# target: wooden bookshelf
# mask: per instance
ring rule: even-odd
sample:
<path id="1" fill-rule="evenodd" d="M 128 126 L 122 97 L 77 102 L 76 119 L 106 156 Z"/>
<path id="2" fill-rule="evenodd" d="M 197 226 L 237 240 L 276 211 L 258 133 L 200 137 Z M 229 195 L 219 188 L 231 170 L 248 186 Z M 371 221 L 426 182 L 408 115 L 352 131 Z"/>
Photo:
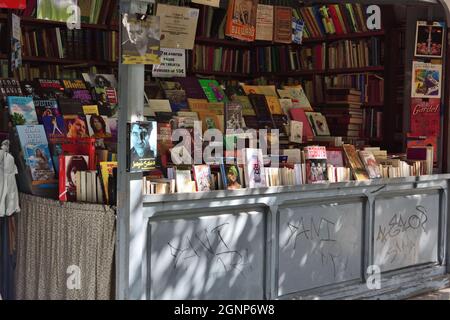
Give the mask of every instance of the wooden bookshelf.
<path id="1" fill-rule="evenodd" d="M 269 76 L 282 77 L 307 76 L 316 75 L 323 75 L 346 74 L 353 74 L 371 72 L 384 72 L 384 66 L 368 66 L 370 67 L 351 68 L 329 69 L 319 70 L 315 69 L 309 70 L 303 70 L 284 72 L 268 72 L 254 73 L 254 77 L 263 76 L 271 77 Z"/>
<path id="2" fill-rule="evenodd" d="M 188 76 L 189 75 L 197 75 L 214 76 L 234 78 L 246 79 L 250 79 L 256 77 L 256 75 L 254 74 L 247 74 L 230 72 L 212 71 L 206 71 L 191 70 L 187 71 Z"/>
<path id="3" fill-rule="evenodd" d="M 252 42 L 246 42 L 235 39 L 227 39 L 209 38 L 199 36 L 195 38 L 195 43 L 198 44 L 209 45 L 218 46 L 235 47 L 250 48 L 253 46 Z"/>
<path id="4" fill-rule="evenodd" d="M 384 107 L 384 103 L 383 102 L 380 102 L 376 103 L 364 103 L 360 106 L 363 108 L 382 108 Z"/>
<path id="5" fill-rule="evenodd" d="M 69 66 L 69 65 L 78 66 L 96 66 L 113 67 L 118 66 L 118 62 L 108 61 L 83 60 L 79 60 L 65 59 L 45 57 L 25 56 L 21 58 L 23 62 L 39 63 L 54 64 L 59 64 Z"/>
<path id="6" fill-rule="evenodd" d="M 42 19 L 38 19 L 31 17 L 20 17 L 22 25 L 32 26 L 49 27 L 62 27 L 64 28 L 68 26 L 66 22 L 55 21 Z M 118 31 L 119 29 L 118 25 L 93 24 L 85 23 L 81 23 L 81 29 L 93 29 L 109 31 Z M 3 13 L 0 16 L 0 21 L 7 22 L 8 19 L 7 14 Z"/>

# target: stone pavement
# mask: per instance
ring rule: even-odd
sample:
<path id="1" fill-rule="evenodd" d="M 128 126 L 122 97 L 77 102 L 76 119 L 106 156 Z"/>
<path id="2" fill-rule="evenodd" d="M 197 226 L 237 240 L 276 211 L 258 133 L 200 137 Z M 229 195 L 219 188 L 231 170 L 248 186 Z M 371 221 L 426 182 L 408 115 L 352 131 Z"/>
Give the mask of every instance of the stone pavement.
<path id="1" fill-rule="evenodd" d="M 446 288 L 440 290 L 424 294 L 419 295 L 411 298 L 408 300 L 450 300 L 450 288 Z"/>

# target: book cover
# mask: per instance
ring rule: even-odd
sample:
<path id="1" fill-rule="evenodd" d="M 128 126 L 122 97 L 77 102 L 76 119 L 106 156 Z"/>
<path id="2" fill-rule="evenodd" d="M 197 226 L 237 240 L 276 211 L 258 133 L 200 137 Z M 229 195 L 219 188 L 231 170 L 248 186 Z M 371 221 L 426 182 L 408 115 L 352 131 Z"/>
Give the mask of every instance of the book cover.
<path id="1" fill-rule="evenodd" d="M 377 162 L 374 156 L 371 152 L 367 151 L 359 151 L 359 155 L 365 168 L 370 179 L 381 178 L 381 174 L 378 163 Z"/>
<path id="2" fill-rule="evenodd" d="M 265 173 L 262 150 L 253 148 L 245 148 L 243 153 L 244 159 L 244 171 L 245 175 L 246 187 L 251 188 L 265 187 L 267 186 L 266 182 Z"/>
<path id="3" fill-rule="evenodd" d="M 99 115 L 99 110 L 98 105 L 83 105 L 82 107 L 84 116 L 85 115 Z"/>
<path id="4" fill-rule="evenodd" d="M 63 117 L 66 130 L 67 130 L 67 137 L 70 138 L 82 138 L 89 137 L 88 129 L 85 116 L 83 115 L 64 115 Z"/>
<path id="5" fill-rule="evenodd" d="M 441 98 L 441 91 L 442 83 L 441 85 L 442 73 L 442 64 L 425 63 L 416 61 L 413 61 L 412 79 L 411 90 L 412 88 L 411 97 L 416 98 Z"/>
<path id="6" fill-rule="evenodd" d="M 417 21 L 416 28 L 415 57 L 438 58 L 442 58 L 444 45 L 445 23 L 443 22 L 435 22 L 429 23 L 426 21 Z"/>
<path id="7" fill-rule="evenodd" d="M 33 99 L 38 119 L 42 119 L 43 116 L 60 116 L 61 114 L 56 100 Z"/>
<path id="8" fill-rule="evenodd" d="M 335 167 L 344 167 L 344 162 L 343 153 L 342 149 L 339 149 L 327 148 L 326 152 L 327 154 L 327 163 L 332 165 Z"/>
<path id="9" fill-rule="evenodd" d="M 108 185 L 109 181 L 109 177 L 111 177 L 113 173 L 113 169 L 118 167 L 118 163 L 116 162 L 100 162 L 99 165 L 99 169 L 101 181 L 103 192 L 105 199 L 106 204 L 111 204 L 109 201 L 109 191 L 108 193 L 109 187 Z"/>
<path id="10" fill-rule="evenodd" d="M 67 133 L 66 130 L 64 120 L 65 119 L 61 116 L 43 116 L 42 118 L 42 122 L 46 132 L 48 139 L 51 140 L 55 138 L 65 137 Z"/>
<path id="11" fill-rule="evenodd" d="M 156 13 L 160 18 L 161 48 L 193 49 L 199 14 L 199 9 L 179 6 L 175 6 L 159 3 L 158 2 Z"/>
<path id="12" fill-rule="evenodd" d="M 277 97 L 275 96 L 265 96 L 267 104 L 268 107 L 271 114 L 274 115 L 282 115 L 283 113 L 280 103 Z"/>
<path id="13" fill-rule="evenodd" d="M 257 4 L 255 39 L 258 40 L 272 41 L 273 37 L 273 22 L 274 24 L 273 15 L 273 6 L 269 5 L 261 4 Z"/>
<path id="14" fill-rule="evenodd" d="M 249 94 L 248 97 L 252 104 L 254 108 L 258 122 L 263 128 L 266 124 L 267 125 L 271 126 L 273 124 L 271 114 L 267 104 L 266 98 L 264 95 L 260 94 Z"/>
<path id="15" fill-rule="evenodd" d="M 182 78 L 178 77 L 174 78 L 174 81 L 178 82 L 185 91 L 187 97 L 197 99 L 206 99 L 205 93 L 204 92 L 198 81 L 198 79 L 194 76 L 188 76 L 184 78 Z"/>
<path id="16" fill-rule="evenodd" d="M 96 138 L 109 138 L 112 136 L 108 121 L 108 119 L 106 116 L 94 115 L 86 115 L 87 124 L 88 126 L 89 136 Z"/>
<path id="17" fill-rule="evenodd" d="M 292 43 L 292 8 L 290 7 L 274 6 L 274 25 L 273 38 L 274 42 L 285 43 Z"/>
<path id="18" fill-rule="evenodd" d="M 157 149 L 157 121 L 147 121 L 145 122 L 134 122 L 127 125 L 129 134 L 128 137 L 128 170 L 131 172 L 140 172 L 155 169 L 156 165 Z"/>
<path id="19" fill-rule="evenodd" d="M 25 162 L 30 170 L 32 179 L 34 181 L 50 181 L 56 178 L 53 164 L 44 128 L 42 125 L 17 125 L 17 130 Z"/>
<path id="20" fill-rule="evenodd" d="M 304 109 L 300 108 L 291 108 L 290 111 L 291 119 L 297 121 L 302 122 L 303 124 L 303 132 L 302 136 L 306 139 L 304 140 L 310 140 L 314 137 L 314 133 L 307 116 Z"/>
<path id="21" fill-rule="evenodd" d="M 109 110 L 108 116 L 113 116 L 117 113 L 118 107 L 118 99 L 116 90 L 118 85 L 115 76 L 112 74 L 99 74 L 83 73 L 82 75 L 84 80 L 88 86 L 91 91 L 92 95 L 97 101 L 98 105 Z"/>
<path id="22" fill-rule="evenodd" d="M 291 99 L 293 104 L 294 109 L 295 108 L 302 108 L 306 110 L 304 111 L 313 111 L 313 109 L 308 99 L 302 86 L 301 85 L 298 85 L 294 86 L 286 86 L 282 89 L 277 90 L 280 97 L 280 98 L 284 98 Z"/>
<path id="23" fill-rule="evenodd" d="M 146 16 L 146 19 L 138 19 L 130 14 L 124 13 L 122 16 L 122 21 L 121 25 L 122 31 L 121 50 L 122 48 L 122 64 L 160 64 L 161 60 L 160 39 L 160 17 L 150 15 Z"/>
<path id="24" fill-rule="evenodd" d="M 64 88 L 60 81 L 61 80 L 51 79 L 35 79 L 35 84 L 36 92 L 39 96 L 42 99 L 46 100 L 53 99 L 57 99 L 58 97 L 62 97 L 64 94 Z"/>
<path id="25" fill-rule="evenodd" d="M 82 105 L 87 105 L 92 103 L 92 98 L 91 94 L 84 81 L 80 79 L 77 79 L 73 80 L 62 80 L 65 91 L 65 95 L 70 98 L 73 99 L 81 101 Z"/>
<path id="26" fill-rule="evenodd" d="M 298 44 L 302 44 L 303 37 L 303 33 L 304 27 L 305 25 L 303 20 L 292 17 L 292 43 Z"/>
<path id="27" fill-rule="evenodd" d="M 172 112 L 177 112 L 181 110 L 188 110 L 188 106 L 186 98 L 186 94 L 184 90 L 170 89 L 164 91 L 166 97 L 169 101 L 171 108 Z"/>
<path id="28" fill-rule="evenodd" d="M 77 183 L 81 183 L 81 181 L 78 182 L 76 179 L 77 172 L 88 171 L 88 167 L 89 157 L 85 155 L 61 155 L 59 158 L 59 201 L 69 201 L 73 202 L 77 200 L 77 196 L 76 192 L 77 188 Z"/>
<path id="29" fill-rule="evenodd" d="M 81 101 L 64 97 L 60 97 L 57 99 L 60 112 L 64 115 L 84 115 L 84 112 L 83 107 Z"/>
<path id="30" fill-rule="evenodd" d="M 229 102 L 225 104 L 225 130 L 229 129 L 233 130 L 237 130 L 245 128 L 245 122 L 243 116 L 243 106 L 236 102 Z"/>
<path id="31" fill-rule="evenodd" d="M 196 190 L 195 182 L 193 181 L 192 180 L 191 174 L 191 170 L 184 170 L 176 168 L 175 172 L 176 188 L 178 193 L 182 193 L 195 192 Z"/>
<path id="32" fill-rule="evenodd" d="M 33 100 L 32 98 L 28 97 L 9 96 L 7 99 L 12 122 L 15 125 L 23 125 L 27 124 L 31 125 L 34 124 L 38 124 L 38 119 Z"/>
<path id="33" fill-rule="evenodd" d="M 438 136 L 423 136 L 415 137 L 408 134 L 407 139 L 407 148 L 418 147 L 433 147 L 433 159 L 434 163 L 437 163 L 438 159 L 438 140 L 439 140 Z"/>
<path id="34" fill-rule="evenodd" d="M 198 113 L 199 117 L 202 122 L 202 130 L 205 131 L 211 129 L 217 129 L 222 131 L 223 125 L 221 125 L 220 120 L 217 115 L 213 112 L 209 111 L 198 111 Z"/>
<path id="35" fill-rule="evenodd" d="M 307 116 L 314 131 L 316 136 L 330 136 L 330 132 L 327 123 L 325 116 L 318 112 L 305 112 L 306 116 Z"/>
<path id="36" fill-rule="evenodd" d="M 289 136 L 289 141 L 291 142 L 298 143 L 302 143 L 303 141 L 303 122 L 292 120 L 291 120 L 289 124 L 290 131 Z"/>
<path id="37" fill-rule="evenodd" d="M 305 162 L 307 183 L 313 183 L 311 184 L 319 183 L 323 183 L 327 181 L 327 159 L 326 148 L 322 146 L 308 146 L 304 148 Z"/>
<path id="38" fill-rule="evenodd" d="M 256 22 L 257 8 L 258 0 L 230 0 L 228 3 L 227 15 L 227 19 L 225 29 L 225 35 L 234 38 L 241 40 L 248 41 L 254 41 L 256 34 Z"/>
<path id="39" fill-rule="evenodd" d="M 355 180 L 362 181 L 370 179 L 365 168 L 359 157 L 355 147 L 354 145 L 347 144 L 343 144 L 343 148 L 346 159 L 352 170 Z"/>
<path id="40" fill-rule="evenodd" d="M 224 92 L 222 88 L 216 80 L 203 79 L 199 79 L 200 86 L 201 86 L 209 102 L 224 102 L 224 103 L 228 102 L 228 99 Z"/>
<path id="41" fill-rule="evenodd" d="M 417 136 L 440 136 L 440 99 L 427 99 L 411 98 L 410 117 L 410 134 Z"/>
<path id="42" fill-rule="evenodd" d="M 241 189 L 243 184 L 239 173 L 239 169 L 237 165 L 233 164 L 222 164 L 224 163 L 220 164 L 220 170 L 224 188 L 226 190 L 232 190 Z"/>
<path id="43" fill-rule="evenodd" d="M 12 79 L 6 78 L 8 79 L 0 79 L 0 98 L 4 101 L 6 102 L 6 97 L 9 96 L 22 96 L 23 94 L 20 84 L 18 80 Z"/>
<path id="44" fill-rule="evenodd" d="M 196 184 L 196 190 L 200 192 L 208 191 L 212 190 L 212 183 L 211 170 L 209 165 L 194 165 L 193 168 L 194 173 L 194 177 Z"/>

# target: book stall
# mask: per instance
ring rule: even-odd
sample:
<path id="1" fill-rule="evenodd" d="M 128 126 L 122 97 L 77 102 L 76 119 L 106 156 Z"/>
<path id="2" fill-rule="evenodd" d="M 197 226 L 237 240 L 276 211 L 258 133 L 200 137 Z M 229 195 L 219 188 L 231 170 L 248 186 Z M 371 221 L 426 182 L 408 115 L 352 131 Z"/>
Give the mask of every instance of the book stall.
<path id="1" fill-rule="evenodd" d="M 116 0 L 76 1 L 82 21 L 72 20 L 66 8 L 52 0 L 36 0 L 14 9 L 0 9 L 0 18 L 8 45 L 1 45 L 0 140 L 10 141 L 4 153 L 14 158 L 17 172 L 12 165 L 5 173 L 17 178 L 17 192 L 9 193 L 10 204 L 16 201 L 20 207 L 5 212 L 9 218 L 0 218 L 0 243 L 11 248 L 7 257 L 0 256 L 0 266 L 12 274 L 10 261 L 17 261 L 16 281 L 0 280 L 1 295 L 11 299 L 271 299 L 402 298 L 448 285 L 448 196 L 450 176 L 447 47 L 448 5 L 439 1 L 377 1 L 341 2 L 248 0 L 134 1 Z M 67 274 L 75 273 L 85 269 L 81 283 L 66 286 Z M 36 267 L 40 271 L 27 278 L 25 274 Z"/>

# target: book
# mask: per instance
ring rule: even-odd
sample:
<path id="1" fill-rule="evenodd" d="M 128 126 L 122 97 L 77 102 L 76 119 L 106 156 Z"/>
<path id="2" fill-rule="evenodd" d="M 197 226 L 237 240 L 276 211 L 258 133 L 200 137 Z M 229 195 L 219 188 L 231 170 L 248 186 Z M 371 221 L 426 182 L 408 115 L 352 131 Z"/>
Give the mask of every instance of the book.
<path id="1" fill-rule="evenodd" d="M 156 12 L 156 16 L 160 16 L 161 43 L 161 47 L 165 48 L 193 49 L 199 14 L 199 9 L 186 7 L 176 6 L 158 3 Z"/>
<path id="2" fill-rule="evenodd" d="M 254 41 L 256 34 L 256 22 L 257 8 L 258 0 L 230 0 L 228 4 L 226 25 L 225 28 L 225 35 L 237 39 L 247 41 Z"/>
<path id="3" fill-rule="evenodd" d="M 274 25 L 273 38 L 274 42 L 285 43 L 292 43 L 292 8 L 290 7 L 274 6 Z"/>
<path id="4" fill-rule="evenodd" d="M 31 180 L 36 182 L 51 181 L 55 180 L 55 172 L 44 128 L 42 125 L 18 125 L 16 127 L 25 163 L 30 171 L 31 175 Z"/>
<path id="5" fill-rule="evenodd" d="M 344 167 L 344 162 L 342 150 L 341 148 L 336 148 L 336 149 L 328 147 L 326 151 L 327 155 L 327 163 L 334 166 L 335 167 Z"/>
<path id="6" fill-rule="evenodd" d="M 442 58 L 444 45 L 445 22 L 437 22 L 417 21 L 416 24 L 415 54 L 416 57 L 435 58 Z"/>
<path id="7" fill-rule="evenodd" d="M 101 116 L 92 114 L 90 115 L 86 115 L 86 121 L 88 126 L 89 136 L 96 138 L 108 138 L 112 136 L 110 128 L 107 119 L 109 119 L 105 116 Z"/>
<path id="8" fill-rule="evenodd" d="M 210 165 L 194 165 L 193 167 L 194 177 L 196 184 L 196 190 L 200 192 L 208 191 L 212 190 L 211 170 L 209 166 Z"/>
<path id="9" fill-rule="evenodd" d="M 10 114 L 13 125 L 24 125 L 28 124 L 29 125 L 38 124 L 38 119 L 34 104 L 33 99 L 29 97 L 12 96 L 8 96 L 7 100 Z"/>
<path id="10" fill-rule="evenodd" d="M 64 88 L 60 80 L 52 79 L 45 79 L 37 78 L 39 79 L 35 79 L 35 81 L 34 85 L 36 89 L 36 93 L 38 94 L 41 99 L 47 100 L 52 99 L 56 99 L 63 96 L 64 94 Z"/>
<path id="11" fill-rule="evenodd" d="M 308 146 L 304 148 L 305 159 L 306 175 L 306 179 L 307 183 L 313 183 L 311 184 L 319 183 L 323 183 L 327 181 L 327 161 L 326 148 L 322 146 Z"/>
<path id="12" fill-rule="evenodd" d="M 369 177 L 365 168 L 359 157 L 355 147 L 354 145 L 347 144 L 343 144 L 343 148 L 346 160 L 350 167 L 351 167 L 354 178 L 359 181 L 369 180 Z"/>
<path id="13" fill-rule="evenodd" d="M 86 85 L 84 81 L 80 79 L 77 79 L 73 80 L 62 80 L 65 95 L 70 98 L 73 99 L 81 101 L 82 104 L 91 104 L 92 102 L 92 98 L 91 94 Z"/>
<path id="14" fill-rule="evenodd" d="M 89 137 L 87 123 L 86 124 L 86 119 L 84 115 L 64 115 L 63 117 L 66 130 L 67 130 L 67 137 L 70 138 L 82 138 Z"/>
<path id="15" fill-rule="evenodd" d="M 60 112 L 64 115 L 83 115 L 84 113 L 83 107 L 81 101 L 68 98 L 64 97 L 60 97 L 57 99 L 58 103 Z"/>
<path id="16" fill-rule="evenodd" d="M 128 123 L 127 127 L 128 137 L 127 141 L 128 145 L 128 150 L 127 155 L 128 165 L 127 167 L 130 172 L 139 172 L 151 170 L 156 167 L 157 149 L 157 121 L 146 121 L 144 122 L 136 122 Z"/>
<path id="17" fill-rule="evenodd" d="M 122 36 L 121 44 L 122 54 L 122 64 L 160 64 L 161 60 L 160 41 L 161 36 L 160 31 L 160 16 L 146 16 L 146 19 L 140 19 L 125 12 L 122 16 L 121 32 Z"/>
<path id="18" fill-rule="evenodd" d="M 306 115 L 313 129 L 316 136 L 330 136 L 330 131 L 328 127 L 327 121 L 325 117 L 325 116 L 318 112 L 305 112 Z"/>
<path id="19" fill-rule="evenodd" d="M 301 150 L 299 149 L 293 148 L 295 149 L 284 149 L 282 154 L 288 156 L 287 163 L 290 164 L 299 164 L 302 162 L 301 155 Z"/>
<path id="20" fill-rule="evenodd" d="M 304 25 L 305 27 L 304 21 L 295 17 L 292 17 L 292 43 L 298 44 L 302 44 L 303 39 L 303 35 Z"/>
<path id="21" fill-rule="evenodd" d="M 410 106 L 410 134 L 417 136 L 440 136 L 440 107 L 441 99 L 426 99 L 412 98 Z"/>
<path id="22" fill-rule="evenodd" d="M 245 148 L 243 153 L 244 165 L 244 171 L 245 175 L 246 187 L 251 188 L 266 187 L 267 185 L 265 175 L 265 170 L 263 160 L 262 150 L 253 148 Z"/>
<path id="23" fill-rule="evenodd" d="M 42 119 L 43 116 L 60 116 L 61 114 L 56 100 L 47 100 L 37 99 L 33 98 L 33 100 L 38 120 Z"/>
<path id="24" fill-rule="evenodd" d="M 195 192 L 196 188 L 195 181 L 192 181 L 191 172 L 191 170 L 177 169 L 175 171 L 176 188 L 178 193 Z"/>
<path id="25" fill-rule="evenodd" d="M 85 115 L 99 115 L 99 112 L 98 105 L 83 105 L 82 107 L 84 116 Z"/>
<path id="26" fill-rule="evenodd" d="M 201 86 L 209 102 L 224 102 L 224 103 L 228 102 L 228 99 L 225 93 L 219 84 L 216 80 L 203 79 L 199 79 L 200 86 Z"/>
<path id="27" fill-rule="evenodd" d="M 378 163 L 377 162 L 374 156 L 371 152 L 361 150 L 360 152 L 359 150 L 359 155 L 365 168 L 370 179 L 381 178 L 381 174 Z"/>
<path id="28" fill-rule="evenodd" d="M 289 141 L 291 142 L 298 143 L 302 143 L 303 141 L 303 122 L 292 120 L 289 123 L 290 132 L 289 135 Z"/>
<path id="29" fill-rule="evenodd" d="M 181 110 L 188 110 L 188 107 L 186 98 L 186 94 L 184 90 L 173 89 L 164 90 L 164 92 L 166 97 L 169 101 L 171 108 L 172 112 L 177 112 Z"/>
<path id="30" fill-rule="evenodd" d="M 281 115 L 283 114 L 283 110 L 281 108 L 280 102 L 276 96 L 265 96 L 267 104 L 268 107 L 271 114 L 274 115 Z"/>
<path id="31" fill-rule="evenodd" d="M 221 177 L 223 182 L 223 188 L 226 190 L 233 190 L 242 188 L 243 184 L 242 180 L 241 179 L 238 166 L 234 164 L 227 164 L 221 163 L 220 166 Z"/>
<path id="32" fill-rule="evenodd" d="M 412 79 L 411 90 L 411 97 L 416 98 L 441 98 L 441 90 L 442 66 L 441 64 L 425 63 L 417 61 L 413 61 Z"/>
<path id="33" fill-rule="evenodd" d="M 46 133 L 49 140 L 51 140 L 55 138 L 64 137 L 65 137 L 67 133 L 66 130 L 64 120 L 65 119 L 61 116 L 43 116 L 42 118 L 42 122 Z"/>
<path id="34" fill-rule="evenodd" d="M 7 78 L 5 79 L 0 79 L 0 99 L 4 102 L 6 102 L 6 98 L 9 96 L 22 96 L 23 92 L 21 88 L 20 82 L 14 79 Z"/>
<path id="35" fill-rule="evenodd" d="M 99 165 L 99 169 L 103 193 L 104 194 L 105 204 L 111 204 L 109 200 L 109 191 L 108 193 L 109 187 L 108 185 L 109 181 L 109 177 L 112 176 L 114 167 L 115 168 L 117 168 L 118 164 L 119 163 L 115 162 L 111 161 L 112 162 L 100 162 Z"/>
<path id="36" fill-rule="evenodd" d="M 77 199 L 76 191 L 77 189 L 76 173 L 79 171 L 88 171 L 88 167 L 89 157 L 85 155 L 61 155 L 59 158 L 59 201 L 76 201 Z M 87 197 L 91 197 L 87 188 L 86 193 Z M 89 185 L 87 181 L 86 180 L 86 185 Z"/>
<path id="37" fill-rule="evenodd" d="M 272 41 L 273 37 L 273 30 L 274 16 L 273 18 L 274 11 L 274 7 L 270 5 L 262 4 L 258 4 L 257 7 L 256 17 L 256 21 L 255 40 L 259 40 Z"/>
<path id="38" fill-rule="evenodd" d="M 233 130 L 237 130 L 245 128 L 245 122 L 243 116 L 243 110 L 242 105 L 236 102 L 229 102 L 225 104 L 225 121 L 224 130 L 230 129 Z"/>
<path id="39" fill-rule="evenodd" d="M 291 108 L 290 111 L 291 119 L 303 123 L 303 132 L 302 137 L 306 140 L 310 140 L 314 137 L 314 133 L 307 116 L 304 109 L 300 108 Z"/>
<path id="40" fill-rule="evenodd" d="M 38 0 L 37 5 L 36 14 L 38 19 L 57 21 L 64 22 L 71 21 L 73 20 L 71 7 L 77 5 L 77 0 L 60 1 L 58 0 Z"/>
<path id="41" fill-rule="evenodd" d="M 302 108 L 306 110 L 304 111 L 313 111 L 313 109 L 308 99 L 302 86 L 301 85 L 297 85 L 295 86 L 286 86 L 285 85 L 283 89 L 278 89 L 277 91 L 280 97 L 280 98 L 284 98 L 291 99 L 293 103 L 293 107 L 296 108 Z"/>

